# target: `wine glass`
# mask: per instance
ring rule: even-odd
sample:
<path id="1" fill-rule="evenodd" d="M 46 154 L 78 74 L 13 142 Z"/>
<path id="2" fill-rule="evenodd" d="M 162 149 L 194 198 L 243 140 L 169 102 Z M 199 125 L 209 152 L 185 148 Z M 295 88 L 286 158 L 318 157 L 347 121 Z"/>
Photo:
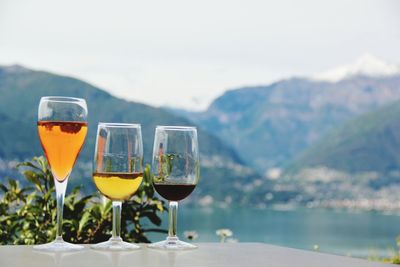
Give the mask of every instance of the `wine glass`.
<path id="1" fill-rule="evenodd" d="M 87 132 L 87 106 L 84 99 L 68 97 L 51 96 L 41 97 L 38 112 L 38 120 L 37 124 L 40 141 L 54 178 L 57 204 L 56 239 L 52 242 L 45 244 L 34 246 L 34 249 L 49 251 L 67 251 L 83 249 L 83 246 L 65 242 L 62 238 L 62 228 L 64 197 L 67 186 L 68 178 L 72 170 L 84 142 Z"/>
<path id="2" fill-rule="evenodd" d="M 122 201 L 128 199 L 137 191 L 141 184 L 143 179 L 143 150 L 141 128 L 140 124 L 104 123 L 99 123 L 97 131 L 97 135 L 93 169 L 93 180 L 98 190 L 106 197 L 112 200 L 113 210 L 113 225 L 111 238 L 107 241 L 93 245 L 92 249 L 120 251 L 136 249 L 141 248 L 134 244 L 124 242 L 120 236 L 121 224 L 121 213 Z"/>
<path id="3" fill-rule="evenodd" d="M 183 199 L 191 194 L 198 182 L 199 178 L 199 169 L 200 171 L 197 131 L 195 127 L 169 126 L 158 126 L 156 127 L 152 161 L 152 180 L 155 190 L 163 197 L 169 201 L 169 226 L 168 235 L 165 241 L 154 243 L 149 245 L 150 248 L 173 250 L 183 250 L 196 248 L 196 246 L 182 241 L 177 237 L 177 215 L 178 201 Z"/>

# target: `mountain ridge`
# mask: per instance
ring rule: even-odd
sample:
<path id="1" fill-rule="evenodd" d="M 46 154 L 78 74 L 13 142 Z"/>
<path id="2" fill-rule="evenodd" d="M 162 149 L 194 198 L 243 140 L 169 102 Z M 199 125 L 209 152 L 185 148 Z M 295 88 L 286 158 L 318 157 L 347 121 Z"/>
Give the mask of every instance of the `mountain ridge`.
<path id="1" fill-rule="evenodd" d="M 246 163 L 256 168 L 260 173 L 276 167 L 283 168 L 299 153 L 308 147 L 330 130 L 351 118 L 366 112 L 371 111 L 400 98 L 400 75 L 378 77 L 356 76 L 336 82 L 316 81 L 311 79 L 297 78 L 286 79 L 265 86 L 253 87 L 246 87 L 227 91 L 213 102 L 205 112 L 180 112 L 180 115 L 184 116 L 198 124 L 208 131 L 215 134 L 232 146 L 238 151 Z"/>
<path id="2" fill-rule="evenodd" d="M 71 96 L 80 97 L 86 99 L 88 106 L 88 132 L 84 147 L 81 152 L 71 180 L 72 185 L 84 185 L 85 190 L 91 191 L 95 190 L 93 184 L 90 180 L 91 174 L 90 166 L 94 152 L 95 133 L 98 121 L 119 122 L 133 122 L 142 124 L 143 139 L 146 164 L 150 161 L 155 125 L 195 125 L 187 119 L 170 113 L 162 109 L 153 107 L 143 104 L 117 98 L 105 91 L 75 78 L 42 71 L 35 71 L 22 67 L 3 68 L 0 71 L 0 116 L 4 130 L 0 132 L 0 141 L 4 142 L 0 149 L 0 157 L 4 160 L 25 160 L 43 154 L 37 134 L 36 124 L 37 118 L 37 108 L 41 97 L 47 95 Z M 202 165 L 202 180 L 193 195 L 194 199 L 207 195 L 211 195 L 215 201 L 223 201 L 226 195 L 218 193 L 220 188 L 226 189 L 240 202 L 243 196 L 239 193 L 240 188 L 235 188 L 232 183 L 224 180 L 229 179 L 233 181 L 240 180 L 243 184 L 257 176 L 256 172 L 243 163 L 241 158 L 236 151 L 213 135 L 198 127 L 198 132 Z M 216 187 L 215 184 L 221 185 Z"/>
<path id="3" fill-rule="evenodd" d="M 7 84 L 5 84 L 4 76 L 4 72 L 9 74 L 16 75 L 24 74 L 31 75 L 35 75 L 34 79 L 48 79 L 46 86 L 52 85 L 52 83 L 61 83 L 65 82 L 70 83 L 68 90 L 75 94 L 78 97 L 99 99 L 100 100 L 104 100 L 108 98 L 113 98 L 121 105 L 135 105 L 142 109 L 154 111 L 156 110 L 160 112 L 160 116 L 163 112 L 162 109 L 156 108 L 137 102 L 124 100 L 113 96 L 105 90 L 97 88 L 86 82 L 82 81 L 70 76 L 58 75 L 51 72 L 44 71 L 30 70 L 20 65 L 13 65 L 10 67 L 4 67 L 0 66 L 0 90 L 2 94 L 1 101 L 3 105 L 0 109 L 2 116 L 7 116 L 12 119 L 17 120 L 22 117 L 20 113 L 27 113 L 23 109 L 18 112 L 8 112 L 11 108 L 5 104 L 12 102 L 17 104 L 19 102 L 24 101 L 22 96 L 27 92 L 21 91 L 18 95 L 14 95 L 16 90 L 12 92 L 7 91 Z M 37 112 L 37 108 L 40 98 L 43 94 L 36 94 L 33 98 L 38 98 L 29 100 L 26 107 L 30 107 L 30 111 L 28 114 L 29 118 L 36 122 Z M 33 90 L 40 90 L 41 85 L 39 86 L 28 80 L 26 84 L 18 85 L 12 89 Z M 184 123 L 190 123 L 186 118 L 175 116 L 170 117 L 177 122 Z M 52 92 L 58 92 L 58 95 L 63 96 L 67 95 L 64 90 L 58 90 L 57 86 L 53 86 Z M 234 155 L 235 161 L 240 162 L 240 158 L 236 155 Z M 91 111 L 89 106 L 89 120 L 93 111 Z M 23 81 L 24 77 L 17 77 Z M 82 88 L 85 92 L 79 92 Z M 92 105 L 89 101 L 88 106 Z M 10 82 L 19 82 L 15 80 Z M 22 88 L 17 88 L 19 86 Z"/>
<path id="4" fill-rule="evenodd" d="M 359 116 L 330 132 L 318 142 L 307 150 L 294 161 L 290 167 L 291 171 L 301 168 L 306 168 L 320 166 L 324 166 L 333 169 L 350 173 L 369 172 L 376 172 L 385 175 L 393 171 L 399 171 L 400 167 L 400 100 L 373 111 Z"/>

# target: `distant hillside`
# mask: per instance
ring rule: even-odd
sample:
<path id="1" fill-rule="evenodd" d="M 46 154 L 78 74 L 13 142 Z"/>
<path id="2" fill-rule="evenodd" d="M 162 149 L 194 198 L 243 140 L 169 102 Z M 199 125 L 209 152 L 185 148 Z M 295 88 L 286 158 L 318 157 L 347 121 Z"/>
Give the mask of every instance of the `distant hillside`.
<path id="1" fill-rule="evenodd" d="M 336 82 L 330 82 L 299 78 L 284 80 L 265 86 L 248 87 L 228 91 L 220 97 L 215 100 L 205 112 L 198 113 L 176 112 L 187 117 L 235 148 L 246 163 L 262 172 L 272 167 L 285 167 L 296 157 L 316 142 L 329 131 L 362 113 L 372 111 L 384 105 L 400 98 L 400 75 L 379 77 L 353 76 Z"/>
<path id="2" fill-rule="evenodd" d="M 43 153 L 38 139 L 36 126 L 38 105 L 41 97 L 48 95 L 83 97 L 87 101 L 89 113 L 89 129 L 84 148 L 79 159 L 83 169 L 87 170 L 93 156 L 95 137 L 98 122 L 132 122 L 142 124 L 142 128 L 144 141 L 145 161 L 149 162 L 153 142 L 155 125 L 194 125 L 184 118 L 169 113 L 162 109 L 155 108 L 147 105 L 132 102 L 117 98 L 102 90 L 80 80 L 41 71 L 34 71 L 18 66 L 0 67 L 0 118 L 2 122 L 2 131 L 0 131 L 0 160 L 24 160 Z M 235 150 L 221 142 L 218 138 L 199 128 L 199 140 L 202 163 L 202 175 L 199 187 L 195 193 L 199 195 L 211 194 L 215 199 L 223 199 L 228 194 L 218 195 L 220 188 L 237 195 L 237 199 L 241 197 L 237 189 L 234 189 L 232 181 L 239 179 L 245 183 L 246 179 L 251 179 L 257 174 L 244 165 Z M 82 183 L 87 187 L 94 189 L 90 177 L 73 177 L 71 183 Z M 86 175 L 90 176 L 90 171 Z"/>
<path id="3" fill-rule="evenodd" d="M 0 68 L 0 115 L 4 121 L 10 122 L 10 126 L 17 131 L 1 131 L 0 136 L 9 143 L 20 144 L 20 150 L 8 149 L 2 145 L 0 151 L 2 157 L 23 159 L 37 154 L 41 152 L 40 144 L 37 138 L 36 127 L 38 103 L 41 97 L 47 95 L 72 96 L 85 98 L 88 104 L 89 114 L 89 131 L 84 150 L 81 154 L 82 159 L 91 160 L 93 153 L 95 132 L 98 121 L 123 122 L 132 122 L 141 123 L 144 139 L 145 152 L 148 157 L 151 151 L 155 126 L 159 124 L 182 125 L 194 124 L 184 118 L 168 113 L 163 110 L 146 105 L 123 100 L 112 96 L 108 93 L 89 84 L 74 78 L 57 75 L 45 72 L 29 70 L 18 66 Z M 240 159 L 234 150 L 224 144 L 217 138 L 200 129 L 200 151 L 205 157 L 216 155 L 235 163 L 241 163 Z M 18 133 L 30 136 L 28 140 L 20 138 L 13 140 L 13 136 Z M 16 130 L 21 127 L 25 127 L 24 131 Z M 27 142 L 31 145 L 23 145 Z"/>
<path id="4" fill-rule="evenodd" d="M 322 166 L 341 171 L 350 173 L 371 172 L 376 172 L 382 175 L 400 171 L 400 101 L 398 101 L 372 112 L 368 113 L 351 120 L 347 123 L 329 133 L 297 159 L 291 166 L 291 172 L 302 168 Z"/>
<path id="5" fill-rule="evenodd" d="M 297 193 L 301 202 L 306 202 L 308 207 L 325 207 L 375 210 L 400 210 L 400 198 L 397 192 L 400 190 L 400 100 L 387 105 L 375 111 L 360 115 L 328 133 L 319 141 L 296 158 L 285 170 L 282 176 L 274 186 L 286 189 Z"/>

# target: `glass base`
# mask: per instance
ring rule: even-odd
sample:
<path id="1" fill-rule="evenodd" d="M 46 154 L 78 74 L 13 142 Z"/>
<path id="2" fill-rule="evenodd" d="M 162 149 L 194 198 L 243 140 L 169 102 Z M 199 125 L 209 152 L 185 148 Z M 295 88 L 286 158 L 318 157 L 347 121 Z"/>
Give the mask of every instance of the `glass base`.
<path id="1" fill-rule="evenodd" d="M 97 250 L 116 251 L 125 251 L 138 249 L 141 247 L 139 246 L 131 243 L 125 242 L 119 237 L 111 237 L 109 240 L 101 243 L 96 244 L 91 246 L 91 248 Z"/>
<path id="2" fill-rule="evenodd" d="M 84 249 L 85 248 L 81 245 L 74 244 L 66 242 L 61 238 L 63 237 L 57 237 L 55 240 L 49 243 L 38 245 L 33 246 L 33 249 L 40 251 L 60 252 L 65 251 L 75 251 Z"/>
<path id="3" fill-rule="evenodd" d="M 153 249 L 168 250 L 190 250 L 195 249 L 198 247 L 194 245 L 186 242 L 180 241 L 178 237 L 167 237 L 167 239 L 166 240 L 154 243 L 148 245 L 148 247 Z"/>

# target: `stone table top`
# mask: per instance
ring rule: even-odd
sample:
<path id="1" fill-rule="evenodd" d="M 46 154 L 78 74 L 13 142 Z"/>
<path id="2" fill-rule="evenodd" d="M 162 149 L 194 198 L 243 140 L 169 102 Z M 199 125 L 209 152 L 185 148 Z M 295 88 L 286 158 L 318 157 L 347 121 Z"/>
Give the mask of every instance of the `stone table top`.
<path id="1" fill-rule="evenodd" d="M 227 266 L 232 267 L 252 267 L 256 266 L 275 267 L 315 267 L 319 266 L 336 267 L 340 267 L 397 266 L 389 264 L 373 262 L 360 259 L 301 250 L 258 243 L 199 243 L 197 249 L 188 251 L 167 252 L 147 248 L 143 243 L 140 250 L 128 252 L 110 252 L 96 251 L 91 249 L 86 244 L 84 250 L 76 252 L 58 253 L 38 252 L 33 250 L 31 246 L 0 246 L 0 267 L 26 267 L 30 266 L 35 267 L 64 267 L 68 266 L 75 267 L 107 267 L 137 267 L 141 266 L 146 267 L 219 267 Z"/>

